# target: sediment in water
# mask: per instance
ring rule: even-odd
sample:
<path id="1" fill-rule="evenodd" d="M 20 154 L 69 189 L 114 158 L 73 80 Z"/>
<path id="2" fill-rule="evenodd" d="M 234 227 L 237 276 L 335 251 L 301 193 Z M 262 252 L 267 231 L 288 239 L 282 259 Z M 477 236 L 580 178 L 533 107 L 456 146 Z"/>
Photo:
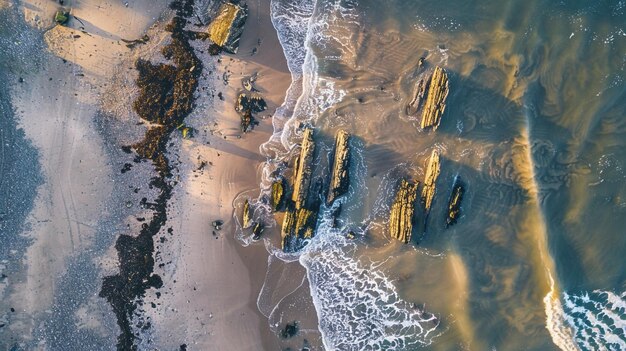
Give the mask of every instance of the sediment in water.
<path id="1" fill-rule="evenodd" d="M 117 350 L 137 350 L 136 339 L 131 323 L 141 299 L 149 288 L 160 288 L 163 284 L 161 278 L 154 273 L 154 236 L 160 232 L 167 220 L 167 207 L 175 182 L 171 180 L 171 166 L 166 155 L 166 148 L 171 134 L 193 110 L 194 95 L 203 66 L 190 44 L 190 34 L 184 28 L 188 19 L 193 13 L 194 0 L 175 0 L 171 6 L 177 12 L 166 28 L 171 32 L 171 42 L 162 48 L 162 54 L 174 64 L 156 64 L 143 60 L 137 61 L 136 66 L 139 73 L 137 84 L 140 94 L 133 104 L 134 109 L 142 119 L 158 125 L 149 128 L 141 141 L 131 146 L 139 156 L 152 162 L 157 173 L 150 182 L 150 186 L 159 190 L 159 194 L 149 208 L 153 210 L 152 219 L 143 225 L 138 235 L 121 234 L 115 244 L 118 255 L 120 270 L 118 274 L 104 277 L 99 296 L 104 297 L 111 305 L 116 316 L 120 332 L 117 345 Z M 141 321 L 134 323 L 142 328 L 149 328 L 150 321 Z M 142 203 L 147 204 L 147 199 L 143 198 Z"/>
<path id="2" fill-rule="evenodd" d="M 418 183 L 414 184 L 409 183 L 407 180 L 403 179 L 398 190 L 390 212 L 389 228 L 391 237 L 406 243 L 410 242 L 413 226 L 413 218 L 415 205 L 415 201 L 417 197 L 417 193 Z"/>

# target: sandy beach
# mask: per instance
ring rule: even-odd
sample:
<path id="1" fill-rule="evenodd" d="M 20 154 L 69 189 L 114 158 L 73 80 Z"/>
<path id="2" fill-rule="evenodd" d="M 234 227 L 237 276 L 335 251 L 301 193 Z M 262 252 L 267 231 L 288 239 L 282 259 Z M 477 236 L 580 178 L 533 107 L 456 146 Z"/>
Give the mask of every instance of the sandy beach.
<path id="1" fill-rule="evenodd" d="M 46 331 L 58 315 L 66 316 L 74 325 L 65 329 L 109 339 L 112 350 L 118 333 L 110 307 L 104 299 L 97 297 L 102 277 L 116 272 L 119 268 L 113 243 L 119 233 L 131 235 L 141 225 L 135 218 L 147 214 L 137 203 L 147 187 L 152 170 L 144 163 L 119 173 L 125 156 L 119 150 L 123 143 L 140 137 L 139 117 L 129 108 L 133 97 L 134 61 L 168 39 L 162 28 L 171 15 L 167 1 L 65 1 L 64 7 L 71 10 L 72 19 L 66 27 L 53 25 L 52 18 L 59 5 L 52 1 L 31 0 L 9 5 L 18 6 L 28 24 L 41 32 L 48 51 L 39 70 L 25 74 L 22 82 L 12 83 L 12 100 L 20 126 L 38 150 L 44 180 L 40 187 L 23 233 L 31 242 L 23 258 L 25 270 L 22 276 L 12 276 L 1 305 L 11 306 L 16 311 L 2 330 L 0 346 L 51 349 L 74 345 L 81 340 L 81 336 L 57 335 L 64 340 L 54 343 L 47 338 Z M 176 160 L 174 175 L 177 182 L 167 209 L 169 219 L 159 235 L 162 239 L 156 244 L 154 272 L 164 281 L 162 288 L 148 290 L 137 311 L 152 327 L 135 329 L 140 348 L 176 349 L 185 345 L 191 350 L 260 350 L 277 348 L 277 337 L 270 331 L 266 318 L 259 313 L 256 302 L 265 274 L 268 255 L 261 244 L 244 251 L 234 238 L 232 201 L 242 190 L 256 188 L 262 159 L 258 148 L 272 134 L 271 113 L 282 102 L 291 78 L 269 17 L 269 1 L 249 3 L 249 15 L 238 54 L 208 55 L 207 42 L 192 43 L 205 68 L 200 80 L 195 109 L 184 122 L 196 131 L 191 139 L 183 139 L 181 134 L 174 135 L 168 148 L 169 157 Z M 258 74 L 255 86 L 268 104 L 268 109 L 257 116 L 260 124 L 248 133 L 241 133 L 240 118 L 233 109 L 238 94 L 242 89 L 241 78 Z M 71 307 L 64 305 L 62 290 L 69 289 L 79 261 L 93 265 L 82 279 L 92 281 L 82 287 L 83 300 Z M 130 50 L 121 39 L 136 39 L 149 32 L 152 41 L 137 50 Z M 225 221 L 220 231 L 211 226 L 214 220 Z M 206 9 L 208 4 L 197 2 L 196 10 Z M 128 85 L 113 86 L 119 80 Z M 137 195 L 128 190 L 141 188 Z M 106 121 L 97 120 L 107 114 Z"/>

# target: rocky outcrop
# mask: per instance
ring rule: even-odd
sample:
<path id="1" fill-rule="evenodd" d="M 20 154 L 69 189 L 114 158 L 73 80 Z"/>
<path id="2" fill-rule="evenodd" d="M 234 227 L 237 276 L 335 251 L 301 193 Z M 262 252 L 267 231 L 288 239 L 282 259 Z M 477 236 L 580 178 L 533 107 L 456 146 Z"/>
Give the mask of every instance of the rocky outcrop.
<path id="1" fill-rule="evenodd" d="M 294 181 L 292 197 L 296 210 L 297 209 L 304 207 L 307 197 L 310 184 L 312 170 L 312 166 L 315 148 L 315 144 L 313 140 L 313 130 L 309 128 L 304 130 L 303 136 L 303 140 L 301 144 L 301 151 L 296 163 L 296 168 L 294 171 Z"/>
<path id="2" fill-rule="evenodd" d="M 430 79 L 428 90 L 428 95 L 422 113 L 421 128 L 432 128 L 434 131 L 439 125 L 446 106 L 446 101 L 449 91 L 449 87 L 447 74 L 441 67 L 436 67 Z"/>
<path id="3" fill-rule="evenodd" d="M 414 207 L 417 196 L 417 192 L 418 184 L 412 184 L 403 179 L 391 208 L 389 227 L 391 237 L 392 237 L 406 243 L 410 241 L 413 228 L 413 223 Z"/>
<path id="4" fill-rule="evenodd" d="M 465 191 L 463 183 L 458 175 L 455 179 L 451 195 L 448 202 L 448 212 L 446 220 L 446 228 L 456 223 L 460 215 L 461 204 L 463 197 L 464 191 Z"/>
<path id="5" fill-rule="evenodd" d="M 283 178 L 281 178 L 273 182 L 271 188 L 271 198 L 270 198 L 272 210 L 276 212 L 281 210 L 284 206 L 285 194 L 285 182 Z"/>
<path id="6" fill-rule="evenodd" d="M 236 53 L 238 49 L 240 39 L 248 13 L 246 5 L 242 6 L 227 2 L 221 5 L 215 18 L 211 23 L 208 29 L 208 36 L 211 41 L 225 51 L 232 53 Z"/>
<path id="7" fill-rule="evenodd" d="M 255 123 L 255 119 L 253 114 L 261 112 L 267 109 L 267 105 L 263 98 L 255 94 L 240 93 L 238 97 L 235 109 L 241 117 L 241 129 L 244 133 L 249 131 Z"/>
<path id="8" fill-rule="evenodd" d="M 248 199 L 246 199 L 243 206 L 242 221 L 242 226 L 243 228 L 247 228 L 251 226 L 252 224 L 252 220 L 250 211 L 250 207 Z"/>
<path id="9" fill-rule="evenodd" d="M 423 199 L 426 215 L 430 210 L 436 190 L 436 182 L 438 177 L 440 173 L 440 158 L 437 149 L 433 150 L 427 167 L 422 194 L 422 201 Z"/>
<path id="10" fill-rule="evenodd" d="M 342 130 L 341 130 L 336 134 L 334 155 L 332 161 L 332 170 L 329 188 L 327 198 L 327 203 L 330 204 L 339 196 L 343 195 L 347 190 L 349 183 L 349 164 L 350 150 L 349 146 L 350 134 Z"/>
<path id="11" fill-rule="evenodd" d="M 253 228 L 253 240 L 259 240 L 265 228 L 265 226 L 261 223 L 256 223 Z"/>

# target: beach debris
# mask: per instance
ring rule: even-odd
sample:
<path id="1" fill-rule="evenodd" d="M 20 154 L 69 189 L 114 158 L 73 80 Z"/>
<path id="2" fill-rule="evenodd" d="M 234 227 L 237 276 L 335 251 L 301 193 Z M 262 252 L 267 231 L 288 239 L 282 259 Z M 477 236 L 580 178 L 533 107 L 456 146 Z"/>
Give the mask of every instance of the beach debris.
<path id="1" fill-rule="evenodd" d="M 301 144 L 301 148 L 300 155 L 297 159 L 294 171 L 294 185 L 292 196 L 292 200 L 295 204 L 296 209 L 304 207 L 307 198 L 312 172 L 312 166 L 315 148 L 315 144 L 313 140 L 313 130 L 310 128 L 305 128 L 303 135 L 303 140 Z"/>
<path id="2" fill-rule="evenodd" d="M 436 182 L 438 177 L 440 173 L 440 160 L 439 153 L 435 148 L 431 154 L 427 168 L 425 176 L 424 184 L 422 192 L 422 199 L 424 203 L 425 212 L 428 214 L 430 210 L 435 193 L 436 189 Z"/>
<path id="3" fill-rule="evenodd" d="M 446 101 L 449 91 L 448 77 L 446 72 L 442 68 L 437 66 L 430 78 L 428 86 L 428 94 L 422 113 L 421 129 L 430 128 L 436 130 L 439 125 L 446 106 Z"/>
<path id="4" fill-rule="evenodd" d="M 141 37 L 141 38 L 133 40 L 121 39 L 120 40 L 125 43 L 126 43 L 126 47 L 130 48 L 134 48 L 136 45 L 143 44 L 147 43 L 150 39 L 148 35 L 146 34 Z"/>
<path id="5" fill-rule="evenodd" d="M 253 115 L 255 113 L 261 112 L 267 109 L 267 105 L 263 98 L 258 95 L 252 95 L 244 93 L 240 93 L 238 97 L 235 109 L 239 114 L 241 118 L 241 128 L 244 133 L 250 130 L 253 124 L 257 123 L 256 122 Z"/>
<path id="6" fill-rule="evenodd" d="M 287 339 L 297 335 L 297 334 L 299 330 L 299 325 L 297 321 L 293 321 L 286 324 L 284 328 L 281 330 L 280 335 L 283 339 Z"/>
<path id="7" fill-rule="evenodd" d="M 180 130 L 183 138 L 186 139 L 193 137 L 193 128 L 189 127 L 188 127 L 183 123 L 182 123 L 176 127 L 178 128 L 176 129 Z"/>
<path id="8" fill-rule="evenodd" d="M 254 227 L 253 228 L 253 240 L 259 240 L 265 228 L 265 226 L 261 223 L 255 223 Z"/>
<path id="9" fill-rule="evenodd" d="M 243 228 L 247 228 L 251 226 L 252 224 L 251 214 L 250 211 L 250 207 L 248 199 L 246 199 L 243 206 L 242 222 L 242 226 Z"/>
<path id="10" fill-rule="evenodd" d="M 222 227 L 224 223 L 223 220 L 216 220 L 212 222 L 212 226 L 213 226 L 215 230 L 221 230 Z"/>
<path id="11" fill-rule="evenodd" d="M 259 74 L 255 73 L 254 74 L 248 77 L 243 78 L 242 80 L 242 84 L 243 88 L 247 91 L 254 92 L 258 92 L 258 91 L 253 85 L 256 80 Z"/>
<path id="12" fill-rule="evenodd" d="M 66 25 L 70 18 L 70 12 L 63 8 L 61 8 L 56 11 L 54 18 L 54 22 L 60 25 Z"/>
<path id="13" fill-rule="evenodd" d="M 464 186 L 461 180 L 460 176 L 456 176 L 454 182 L 452 192 L 448 202 L 448 212 L 446 220 L 446 227 L 456 224 L 457 221 L 460 215 L 460 209 L 463 196 L 464 192 Z"/>
<path id="14" fill-rule="evenodd" d="M 343 130 L 337 132 L 335 140 L 335 146 L 334 155 L 332 161 L 332 170 L 330 184 L 327 197 L 327 203 L 330 204 L 338 197 L 342 195 L 347 191 L 349 183 L 349 163 L 350 151 L 349 146 L 350 134 Z"/>
<path id="15" fill-rule="evenodd" d="M 242 6 L 228 2 L 221 5 L 216 16 L 209 26 L 208 31 L 209 38 L 216 46 L 225 51 L 233 54 L 237 52 L 240 39 L 248 13 L 246 4 Z"/>
<path id="16" fill-rule="evenodd" d="M 281 178 L 272 183 L 271 192 L 271 205 L 272 209 L 276 212 L 280 211 L 284 207 L 285 193 L 285 182 L 283 178 Z"/>
<path id="17" fill-rule="evenodd" d="M 389 224 L 390 236 L 407 244 L 410 241 L 413 227 L 414 204 L 417 197 L 417 193 L 418 183 L 412 184 L 403 178 L 391 208 Z"/>

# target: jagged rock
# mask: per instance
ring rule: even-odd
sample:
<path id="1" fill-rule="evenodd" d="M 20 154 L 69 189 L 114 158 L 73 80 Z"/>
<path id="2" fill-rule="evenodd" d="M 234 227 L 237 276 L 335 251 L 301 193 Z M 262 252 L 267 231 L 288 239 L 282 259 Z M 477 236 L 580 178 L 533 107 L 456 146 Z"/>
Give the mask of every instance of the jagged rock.
<path id="1" fill-rule="evenodd" d="M 303 134 L 303 140 L 301 144 L 301 151 L 296 163 L 296 168 L 294 171 L 294 181 L 292 197 L 296 209 L 304 207 L 307 197 L 310 183 L 315 146 L 312 135 L 313 135 L 313 130 L 309 128 L 306 128 Z"/>
<path id="2" fill-rule="evenodd" d="M 451 195 L 449 199 L 448 206 L 448 214 L 446 220 L 446 228 L 456 223 L 460 215 L 460 208 L 464 192 L 464 186 L 459 176 L 458 175 L 455 179 Z"/>
<path id="3" fill-rule="evenodd" d="M 243 132 L 249 131 L 251 127 L 255 122 L 253 114 L 256 113 L 261 112 L 267 109 L 267 105 L 263 98 L 257 95 L 249 95 L 245 93 L 240 93 L 238 97 L 237 102 L 235 106 L 235 110 L 240 114 L 241 118 L 241 128 Z"/>
<path id="4" fill-rule="evenodd" d="M 285 188 L 285 184 L 284 179 L 280 178 L 282 179 L 273 182 L 271 189 L 271 206 L 274 211 L 279 211 L 283 208 L 284 204 Z"/>
<path id="5" fill-rule="evenodd" d="M 231 3 L 225 3 L 220 6 L 217 15 L 208 28 L 208 35 L 210 40 L 216 45 L 220 47 L 224 50 L 231 53 L 236 53 L 238 49 L 240 39 L 248 13 L 247 6 L 242 6 Z"/>
<path id="6" fill-rule="evenodd" d="M 256 223 L 253 228 L 253 240 L 259 240 L 265 228 L 265 226 L 261 223 Z"/>
<path id="7" fill-rule="evenodd" d="M 417 192 L 418 184 L 412 184 L 403 179 L 391 208 L 389 227 L 391 237 L 392 237 L 406 243 L 410 241 L 412 232 L 413 224 L 414 205 L 417 197 Z"/>
<path id="8" fill-rule="evenodd" d="M 417 81 L 417 83 L 413 92 L 413 99 L 407 104 L 406 109 L 406 115 L 416 115 L 423 101 L 426 89 L 426 80 L 423 78 Z"/>
<path id="9" fill-rule="evenodd" d="M 436 181 L 439 175 L 440 171 L 440 160 L 438 151 L 435 148 L 432 152 L 427 168 L 424 183 L 422 194 L 422 200 L 423 198 L 426 213 L 428 213 L 432 204 L 436 189 Z"/>
<path id="10" fill-rule="evenodd" d="M 421 128 L 427 128 L 432 127 L 435 131 L 440 123 L 440 121 L 445 109 L 446 100 L 449 90 L 448 78 L 446 73 L 441 67 L 436 67 L 430 79 L 427 99 L 425 103 L 422 115 Z"/>
<path id="11" fill-rule="evenodd" d="M 54 17 L 54 22 L 60 25 L 66 25 L 70 18 L 70 12 L 62 8 L 58 10 L 57 10 Z"/>
<path id="12" fill-rule="evenodd" d="M 303 244 L 303 239 L 310 239 L 313 235 L 317 220 L 317 212 L 306 208 L 288 210 L 285 214 L 281 231 L 282 243 L 282 249 L 287 252 L 299 250 Z"/>
<path id="13" fill-rule="evenodd" d="M 336 136 L 335 147 L 332 165 L 332 170 L 330 184 L 327 197 L 327 203 L 330 204 L 339 196 L 343 195 L 347 189 L 349 184 L 349 159 L 350 153 L 349 144 L 350 134 L 340 129 Z"/>
<path id="14" fill-rule="evenodd" d="M 246 199 L 243 206 L 242 222 L 242 226 L 243 228 L 247 228 L 251 226 L 252 222 L 250 210 L 250 207 L 248 199 Z"/>
<path id="15" fill-rule="evenodd" d="M 213 225 L 214 229 L 219 231 L 223 225 L 225 223 L 221 220 L 216 220 L 212 222 L 212 227 Z"/>

